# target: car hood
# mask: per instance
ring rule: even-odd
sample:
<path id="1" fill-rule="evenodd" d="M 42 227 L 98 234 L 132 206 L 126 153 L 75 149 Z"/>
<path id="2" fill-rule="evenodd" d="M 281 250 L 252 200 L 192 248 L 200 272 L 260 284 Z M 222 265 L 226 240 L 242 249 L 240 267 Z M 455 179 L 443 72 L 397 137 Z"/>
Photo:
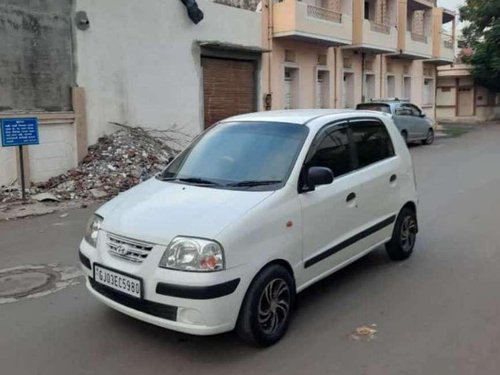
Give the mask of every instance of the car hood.
<path id="1" fill-rule="evenodd" d="M 214 239 L 228 225 L 239 219 L 247 212 L 274 193 L 270 191 L 247 191 L 219 189 L 161 181 L 153 178 L 119 195 L 98 209 L 97 213 L 104 218 L 102 225 L 103 230 L 120 235 L 149 242 L 166 245 L 177 235 L 193 236 Z"/>

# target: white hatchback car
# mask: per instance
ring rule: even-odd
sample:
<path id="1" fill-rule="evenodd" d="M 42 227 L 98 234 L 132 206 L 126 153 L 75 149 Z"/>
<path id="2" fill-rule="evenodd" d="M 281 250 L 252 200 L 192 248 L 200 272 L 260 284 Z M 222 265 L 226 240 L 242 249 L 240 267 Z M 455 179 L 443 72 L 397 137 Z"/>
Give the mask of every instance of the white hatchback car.
<path id="1" fill-rule="evenodd" d="M 80 246 L 80 258 L 89 289 L 98 299 L 115 309 L 133 317 L 163 327 L 196 335 L 209 335 L 236 329 L 243 338 L 260 346 L 272 345 L 283 336 L 289 324 L 296 294 L 383 244 L 392 259 L 403 260 L 412 254 L 417 231 L 417 197 L 411 156 L 398 130 L 388 116 L 376 112 L 325 110 L 295 110 L 247 114 L 226 119 L 201 134 L 159 175 L 118 196 L 99 208 L 89 223 L 85 237 Z"/>

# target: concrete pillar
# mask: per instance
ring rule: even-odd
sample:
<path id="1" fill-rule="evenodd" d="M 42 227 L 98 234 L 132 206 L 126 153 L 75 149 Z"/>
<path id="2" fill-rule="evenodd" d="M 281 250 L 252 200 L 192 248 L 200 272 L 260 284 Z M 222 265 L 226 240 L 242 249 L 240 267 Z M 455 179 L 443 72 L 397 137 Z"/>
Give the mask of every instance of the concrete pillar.
<path id="1" fill-rule="evenodd" d="M 81 87 L 72 87 L 72 99 L 73 109 L 75 113 L 75 132 L 76 138 L 77 160 L 79 162 L 84 158 L 87 153 L 88 141 L 87 123 L 86 104 L 85 90 Z"/>
<path id="2" fill-rule="evenodd" d="M 403 52 L 406 48 L 406 40 L 407 18 L 407 0 L 399 0 L 398 3 L 398 48 Z"/>

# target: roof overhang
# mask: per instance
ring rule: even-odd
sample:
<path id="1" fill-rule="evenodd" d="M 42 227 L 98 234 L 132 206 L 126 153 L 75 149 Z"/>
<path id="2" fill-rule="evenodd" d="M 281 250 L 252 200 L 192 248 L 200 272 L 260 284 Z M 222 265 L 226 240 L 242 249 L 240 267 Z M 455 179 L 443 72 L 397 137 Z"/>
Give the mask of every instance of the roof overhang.
<path id="1" fill-rule="evenodd" d="M 402 50 L 398 52 L 393 54 L 389 54 L 388 56 L 394 59 L 416 60 L 427 60 L 432 58 L 432 56 L 431 55 L 415 53 L 410 51 Z"/>
<path id="2" fill-rule="evenodd" d="M 456 18 L 456 13 L 453 11 L 443 8 L 443 15 L 442 22 L 443 24 L 448 23 L 452 21 Z"/>
<path id="3" fill-rule="evenodd" d="M 358 44 L 356 45 L 351 45 L 343 47 L 342 49 L 349 50 L 355 50 L 363 52 L 378 54 L 393 54 L 397 52 L 397 49 L 380 46 L 365 44 Z"/>
<path id="4" fill-rule="evenodd" d="M 331 37 L 324 35 L 310 33 L 294 30 L 295 31 L 278 32 L 273 34 L 273 38 L 280 38 L 293 40 L 333 47 L 348 45 L 352 42 L 351 40 L 335 37 Z"/>
<path id="5" fill-rule="evenodd" d="M 437 58 L 433 58 L 423 61 L 426 63 L 430 63 L 434 65 L 438 66 L 451 65 L 449 64 L 453 63 L 453 59 Z"/>
<path id="6" fill-rule="evenodd" d="M 408 4 L 408 10 L 411 11 L 425 10 L 432 9 L 434 6 L 432 2 L 427 0 L 409 0 L 407 4 Z"/>
<path id="7" fill-rule="evenodd" d="M 229 51 L 246 53 L 250 53 L 259 54 L 271 52 L 270 50 L 262 48 L 258 46 L 247 46 L 235 44 L 219 42 L 217 41 L 198 41 L 197 43 L 200 47 L 210 49 L 224 50 Z"/>

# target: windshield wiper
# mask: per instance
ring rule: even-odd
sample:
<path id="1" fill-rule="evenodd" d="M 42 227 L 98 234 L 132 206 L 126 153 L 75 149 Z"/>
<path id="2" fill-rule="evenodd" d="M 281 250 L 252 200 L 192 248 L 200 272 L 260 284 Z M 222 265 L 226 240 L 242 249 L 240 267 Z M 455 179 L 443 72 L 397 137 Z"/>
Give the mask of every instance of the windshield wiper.
<path id="1" fill-rule="evenodd" d="M 225 186 L 234 187 L 250 187 L 268 185 L 278 184 L 282 182 L 283 181 L 277 180 L 248 180 L 246 181 L 242 181 L 228 184 Z"/>
<path id="2" fill-rule="evenodd" d="M 220 185 L 219 183 L 209 180 L 201 178 L 195 177 L 177 178 L 179 177 L 165 177 L 160 176 L 156 177 L 158 178 L 162 181 L 179 181 L 188 183 L 199 184 L 215 186 L 216 185 Z"/>
<path id="3" fill-rule="evenodd" d="M 220 185 L 219 183 L 205 179 L 201 178 L 193 177 L 188 177 L 186 178 L 177 178 L 176 180 L 183 182 L 198 184 L 211 185 Z"/>

